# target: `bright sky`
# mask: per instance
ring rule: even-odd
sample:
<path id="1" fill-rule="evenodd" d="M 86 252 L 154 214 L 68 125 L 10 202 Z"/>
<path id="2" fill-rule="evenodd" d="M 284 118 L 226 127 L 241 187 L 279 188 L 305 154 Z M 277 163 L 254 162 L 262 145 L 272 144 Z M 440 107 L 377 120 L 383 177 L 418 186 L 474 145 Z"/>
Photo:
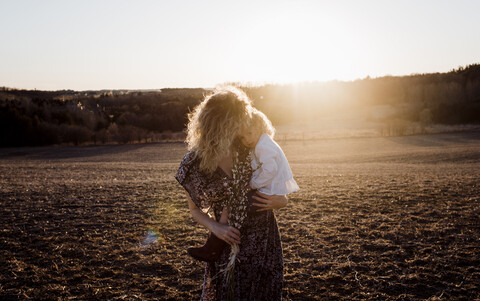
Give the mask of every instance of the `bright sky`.
<path id="1" fill-rule="evenodd" d="M 57 0 L 0 0 L 0 86 L 46 90 L 69 89 L 80 90 L 113 89 L 152 89 L 170 87 L 211 87 L 224 82 L 279 83 L 302 81 L 353 80 L 358 78 L 433 72 L 445 72 L 457 67 L 480 62 L 480 0 L 361 0 L 331 0 L 252 1 L 210 0 L 133 1 L 127 0 Z"/>

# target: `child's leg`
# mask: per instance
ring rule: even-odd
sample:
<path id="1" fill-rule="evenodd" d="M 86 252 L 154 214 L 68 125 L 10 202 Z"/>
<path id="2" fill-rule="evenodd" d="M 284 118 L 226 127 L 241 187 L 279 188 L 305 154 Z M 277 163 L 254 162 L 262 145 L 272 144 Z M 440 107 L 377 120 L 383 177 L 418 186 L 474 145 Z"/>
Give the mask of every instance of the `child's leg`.
<path id="1" fill-rule="evenodd" d="M 219 223 L 224 224 L 228 224 L 228 211 L 227 207 L 224 207 L 222 211 L 221 217 L 220 218 Z"/>

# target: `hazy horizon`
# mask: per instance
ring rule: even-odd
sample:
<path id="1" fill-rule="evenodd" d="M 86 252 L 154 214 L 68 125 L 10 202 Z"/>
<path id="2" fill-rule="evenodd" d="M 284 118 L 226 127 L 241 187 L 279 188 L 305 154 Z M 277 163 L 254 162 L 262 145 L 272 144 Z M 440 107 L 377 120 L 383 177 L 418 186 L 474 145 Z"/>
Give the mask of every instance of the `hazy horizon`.
<path id="1" fill-rule="evenodd" d="M 203 2 L 189 1 L 168 2 L 148 1 L 72 1 L 17 1 L 0 4 L 4 16 L 0 21 L 0 36 L 2 43 L 0 50 L 0 86 L 23 89 L 54 90 L 135 90 L 173 88 L 210 88 L 226 82 L 236 82 L 260 85 L 265 83 L 280 84 L 298 82 L 350 81 L 367 77 L 398 76 L 427 73 L 446 72 L 459 67 L 480 62 L 480 20 L 476 15 L 480 8 L 479 1 L 404 1 L 400 2 L 374 0 L 365 2 L 351 1 L 244 1 L 239 3 L 212 0 Z"/>
<path id="2" fill-rule="evenodd" d="M 210 87 L 203 86 L 169 86 L 154 88 L 110 88 L 88 89 L 84 89 L 78 90 L 66 88 L 56 89 L 43 89 L 7 86 L 4 85 L 0 87 L 9 89 L 20 90 L 53 91 L 73 91 L 77 92 L 100 91 L 131 91 L 152 92 L 159 91 L 163 89 L 203 89 L 207 90 L 226 85 L 235 85 L 239 84 L 245 87 L 259 87 L 269 85 L 280 85 L 278 86 L 289 85 L 316 84 L 326 84 L 340 82 L 346 83 L 353 82 L 360 80 L 365 80 L 366 78 L 375 79 L 379 79 L 387 77 L 406 77 L 410 76 L 446 73 L 473 65 L 480 65 L 480 62 L 476 62 L 462 66 L 458 66 L 449 70 L 440 72 L 438 71 L 434 71 L 426 73 L 419 73 L 401 74 L 395 75 L 387 74 L 374 77 L 368 75 L 365 77 L 346 80 L 337 79 L 325 80 L 310 80 L 286 82 L 259 82 L 255 83 L 249 82 L 228 82 L 218 83 Z"/>

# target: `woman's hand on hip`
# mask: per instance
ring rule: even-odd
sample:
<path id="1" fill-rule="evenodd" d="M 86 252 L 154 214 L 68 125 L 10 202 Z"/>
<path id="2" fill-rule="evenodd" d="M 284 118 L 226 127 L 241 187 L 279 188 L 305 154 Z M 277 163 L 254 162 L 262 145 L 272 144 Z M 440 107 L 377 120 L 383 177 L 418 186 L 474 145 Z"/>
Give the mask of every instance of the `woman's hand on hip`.
<path id="1" fill-rule="evenodd" d="M 282 208 L 286 206 L 288 202 L 287 196 L 283 195 L 268 195 L 261 193 L 257 191 L 253 198 L 259 202 L 251 204 L 258 207 L 261 208 L 257 210 L 257 212 L 269 210 Z"/>
<path id="2" fill-rule="evenodd" d="M 240 231 L 237 229 L 231 226 L 224 224 L 216 223 L 212 228 L 211 230 L 213 234 L 214 234 L 219 238 L 223 240 L 227 243 L 231 245 L 234 244 L 240 244 Z"/>

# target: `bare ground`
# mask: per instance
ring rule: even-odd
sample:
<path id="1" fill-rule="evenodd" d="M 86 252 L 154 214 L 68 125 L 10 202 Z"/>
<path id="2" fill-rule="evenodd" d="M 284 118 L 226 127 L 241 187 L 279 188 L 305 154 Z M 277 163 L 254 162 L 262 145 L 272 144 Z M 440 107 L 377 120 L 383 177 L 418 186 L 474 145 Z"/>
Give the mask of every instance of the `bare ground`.
<path id="1" fill-rule="evenodd" d="M 291 300 L 377 299 L 382 300 L 480 300 L 480 181 L 480 132 L 388 138 L 367 138 L 285 142 L 281 145 L 288 157 L 301 191 L 291 195 L 288 207 L 277 212 L 284 250 L 285 274 L 284 299 Z M 188 258 L 186 247 L 203 242 L 207 233 L 190 218 L 183 191 L 172 177 L 186 150 L 184 144 L 165 144 L 84 147 L 0 148 L 0 300 L 43 299 L 198 300 L 201 291 L 203 264 Z M 158 243 L 143 248 L 140 243 L 149 229 L 158 234 Z"/>

